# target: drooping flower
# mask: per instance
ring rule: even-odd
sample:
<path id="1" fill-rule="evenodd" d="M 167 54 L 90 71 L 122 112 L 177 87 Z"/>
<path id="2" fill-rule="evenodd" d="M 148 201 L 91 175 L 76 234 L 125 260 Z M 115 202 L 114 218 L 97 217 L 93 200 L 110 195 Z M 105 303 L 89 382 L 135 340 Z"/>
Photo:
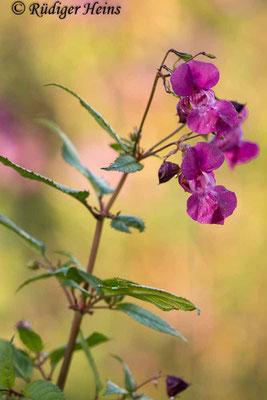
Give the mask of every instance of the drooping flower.
<path id="1" fill-rule="evenodd" d="M 212 171 L 220 167 L 224 160 L 224 156 L 217 146 L 211 143 L 198 143 L 193 147 L 189 148 L 181 165 L 182 173 L 179 177 L 179 182 L 183 189 L 191 194 L 187 202 L 187 213 L 192 219 L 200 223 L 209 224 L 224 224 L 224 220 L 232 214 L 237 204 L 236 194 L 228 190 L 223 186 L 216 186 L 216 181 Z"/>
<path id="2" fill-rule="evenodd" d="M 184 96 L 189 96 L 195 93 L 200 89 L 208 90 L 215 86 L 219 80 L 219 71 L 216 66 L 211 63 L 203 62 L 194 60 L 188 61 L 190 62 L 180 64 L 172 74 L 170 79 L 174 91 L 179 97 Z"/>
<path id="3" fill-rule="evenodd" d="M 180 122 L 184 123 L 187 122 L 189 128 L 194 132 L 201 134 L 207 134 L 213 132 L 220 132 L 234 127 L 237 123 L 238 114 L 231 102 L 224 100 L 216 101 L 214 93 L 211 88 L 215 86 L 219 79 L 219 72 L 216 66 L 210 63 L 192 60 L 188 62 L 180 64 L 172 74 L 170 79 L 174 91 L 181 99 L 177 105 L 177 112 L 180 118 Z"/>
<path id="4" fill-rule="evenodd" d="M 158 172 L 159 184 L 167 182 L 172 178 L 179 173 L 181 169 L 179 165 L 171 162 L 165 161 L 164 161 L 160 167 Z"/>
<path id="5" fill-rule="evenodd" d="M 246 106 L 242 104 L 235 102 L 231 102 L 234 106 L 236 110 L 239 114 L 238 122 L 236 126 L 229 130 L 223 131 L 211 140 L 224 154 L 227 161 L 230 167 L 234 168 L 236 165 L 246 163 L 257 157 L 259 153 L 259 145 L 255 142 L 247 141 L 243 140 L 243 132 L 240 126 L 245 120 L 248 114 Z"/>
<path id="6" fill-rule="evenodd" d="M 181 378 L 177 376 L 171 375 L 167 375 L 166 381 L 166 385 L 167 391 L 168 396 L 172 398 L 186 389 L 191 385 Z"/>

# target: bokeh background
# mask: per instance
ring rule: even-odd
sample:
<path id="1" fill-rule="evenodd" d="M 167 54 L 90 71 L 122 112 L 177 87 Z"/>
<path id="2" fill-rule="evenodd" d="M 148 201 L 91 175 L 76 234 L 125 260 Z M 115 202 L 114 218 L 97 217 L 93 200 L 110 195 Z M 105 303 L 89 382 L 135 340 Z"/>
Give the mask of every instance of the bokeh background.
<path id="1" fill-rule="evenodd" d="M 193 385 L 180 396 L 185 399 L 219 400 L 228 398 L 232 400 L 263 399 L 267 394 L 266 331 L 267 278 L 266 265 L 266 145 L 267 57 L 266 53 L 267 17 L 266 2 L 262 0 L 211 0 L 121 1 L 122 11 L 119 16 L 73 17 L 62 20 L 52 16 L 40 18 L 27 15 L 15 16 L 10 9 L 10 1 L 3 0 L 0 7 L 0 153 L 18 163 L 74 188 L 87 188 L 87 181 L 61 160 L 59 139 L 35 122 L 35 118 L 44 117 L 56 121 L 74 141 L 84 161 L 94 172 L 99 173 L 115 185 L 121 175 L 100 170 L 115 158 L 115 152 L 109 148 L 110 138 L 72 97 L 56 88 L 43 87 L 46 83 L 57 82 L 72 88 L 103 114 L 120 135 L 126 136 L 140 121 L 157 68 L 167 49 L 173 47 L 181 51 L 196 53 L 203 50 L 217 55 L 216 64 L 221 70 L 221 79 L 216 89 L 218 97 L 247 102 L 249 117 L 244 127 L 246 138 L 261 143 L 260 158 L 231 172 L 225 164 L 217 174 L 217 181 L 237 193 L 238 206 L 233 216 L 226 220 L 225 226 L 201 226 L 186 215 L 186 195 L 175 181 L 158 187 L 156 174 L 161 161 L 157 158 L 146 160 L 144 170 L 130 177 L 113 211 L 141 216 L 147 223 L 146 233 L 127 235 L 112 230 L 106 224 L 95 273 L 101 277 L 119 276 L 174 292 L 189 298 L 202 309 L 201 315 L 180 312 L 164 313 L 149 307 L 167 320 L 188 338 L 188 344 L 141 326 L 124 315 L 103 311 L 84 321 L 83 328 L 85 335 L 97 330 L 106 334 L 113 339 L 93 351 L 103 379 L 108 378 L 120 384 L 122 380 L 121 368 L 108 354 L 117 353 L 127 361 L 139 382 L 159 371 L 181 375 Z M 55 261 L 54 250 L 69 250 L 86 265 L 94 223 L 85 209 L 72 199 L 41 184 L 28 182 L 1 165 L 0 170 L 0 211 L 47 244 L 51 256 Z M 65 306 L 65 300 L 55 281 L 40 282 L 14 294 L 20 282 L 33 274 L 25 266 L 34 256 L 14 234 L 0 227 L 1 286 L 0 295 L 1 337 L 10 338 L 16 322 L 23 318 L 33 321 L 35 330 L 43 335 L 47 351 L 66 341 L 72 316 Z M 167 95 L 160 85 L 144 129 L 143 146 L 149 147 L 176 127 L 175 98 Z M 92 399 L 92 377 L 84 355 L 76 353 L 66 389 L 70 399 Z M 166 398 L 165 389 L 162 383 L 158 389 L 147 387 L 147 394 L 157 400 Z"/>

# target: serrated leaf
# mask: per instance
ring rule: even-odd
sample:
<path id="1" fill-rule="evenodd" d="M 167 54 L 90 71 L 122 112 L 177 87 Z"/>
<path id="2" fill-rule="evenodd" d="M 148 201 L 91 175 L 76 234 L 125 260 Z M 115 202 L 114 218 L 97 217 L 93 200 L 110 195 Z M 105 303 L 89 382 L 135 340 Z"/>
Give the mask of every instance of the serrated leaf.
<path id="1" fill-rule="evenodd" d="M 46 120 L 41 118 L 40 122 L 54 132 L 60 137 L 64 144 L 62 150 L 62 155 L 65 161 L 76 169 L 86 177 L 92 185 L 98 196 L 105 194 L 109 194 L 114 191 L 103 178 L 98 176 L 91 171 L 85 166 L 82 163 L 79 157 L 78 153 L 76 149 L 70 140 L 64 132 L 60 129 L 58 125 L 51 121 Z"/>
<path id="2" fill-rule="evenodd" d="M 43 342 L 41 338 L 37 333 L 30 329 L 26 329 L 22 327 L 18 327 L 18 331 L 20 339 L 25 346 L 31 351 L 35 353 L 40 352 L 42 351 L 44 347 Z"/>
<path id="3" fill-rule="evenodd" d="M 190 311 L 197 310 L 197 307 L 190 301 L 184 298 L 160 289 L 155 288 L 137 284 L 128 281 L 123 279 L 115 278 L 103 281 L 103 285 L 99 287 L 101 287 L 105 295 L 126 295 L 137 298 L 143 301 L 149 302 L 153 304 L 164 311 L 177 310 Z"/>
<path id="4" fill-rule="evenodd" d="M 55 86 L 60 88 L 64 90 L 76 98 L 80 103 L 90 114 L 96 121 L 112 138 L 116 140 L 125 151 L 127 151 L 127 147 L 124 144 L 122 140 L 114 130 L 104 119 L 99 113 L 84 100 L 77 94 L 73 91 L 59 84 L 55 83 L 52 83 L 45 86 Z"/>
<path id="5" fill-rule="evenodd" d="M 49 186 L 54 188 L 78 200 L 84 204 L 86 203 L 86 200 L 89 195 L 89 191 L 81 191 L 69 188 L 54 181 L 49 178 L 45 177 L 27 169 L 23 168 L 7 159 L 7 158 L 0 156 L 0 162 L 16 171 L 23 177 L 36 181 L 42 182 Z"/>
<path id="6" fill-rule="evenodd" d="M 143 220 L 138 217 L 133 216 L 129 215 L 122 215 L 120 214 L 113 219 L 111 223 L 111 227 L 117 230 L 122 232 L 131 233 L 129 229 L 129 227 L 135 228 L 136 229 L 140 231 L 138 232 L 143 232 L 145 229 L 145 225 L 143 221 Z"/>
<path id="7" fill-rule="evenodd" d="M 124 380 L 127 391 L 131 392 L 135 391 L 137 386 L 133 376 L 129 368 L 123 359 L 117 355 L 113 355 L 113 357 L 121 363 L 123 367 L 124 373 Z"/>
<path id="8" fill-rule="evenodd" d="M 33 362 L 29 357 L 27 354 L 13 346 L 13 350 L 14 362 L 15 372 L 16 376 L 25 380 L 26 381 L 30 381 L 32 376 L 33 368 Z"/>
<path id="9" fill-rule="evenodd" d="M 34 400 L 66 400 L 66 399 L 63 392 L 55 385 L 51 382 L 46 380 L 38 380 L 28 384 L 24 389 L 23 391 L 23 395 L 29 399 Z"/>
<path id="10" fill-rule="evenodd" d="M 45 244 L 38 240 L 33 237 L 26 232 L 15 224 L 15 223 L 0 213 L 0 223 L 14 232 L 24 240 L 32 248 L 43 255 L 45 254 Z"/>
<path id="11" fill-rule="evenodd" d="M 91 348 L 103 343 L 105 343 L 110 340 L 107 336 L 98 332 L 95 332 L 85 339 L 88 346 Z M 48 357 L 50 360 L 52 368 L 54 369 L 60 360 L 64 357 L 66 349 L 66 345 L 65 345 L 53 350 L 50 354 L 49 352 Z M 81 345 L 79 341 L 80 340 L 77 340 L 75 346 L 74 351 L 78 351 L 81 350 Z"/>
<path id="12" fill-rule="evenodd" d="M 98 286 L 102 284 L 102 280 L 91 274 L 87 272 L 83 271 L 79 271 L 79 276 L 87 283 L 92 287 L 96 289 L 96 290 L 100 292 L 99 288 L 100 287 Z"/>
<path id="13" fill-rule="evenodd" d="M 170 325 L 159 317 L 148 311 L 134 304 L 128 303 L 122 303 L 117 305 L 116 309 L 117 309 L 125 313 L 129 316 L 134 319 L 138 322 L 146 326 L 155 330 L 175 336 L 181 339 L 186 342 L 187 340 L 177 331 Z"/>
<path id="14" fill-rule="evenodd" d="M 133 173 L 139 171 L 143 169 L 143 165 L 138 162 L 133 156 L 129 155 L 121 155 L 112 163 L 111 163 L 109 167 L 101 168 L 107 171 L 116 171 L 128 173 Z"/>
<path id="15" fill-rule="evenodd" d="M 0 339 L 0 385 L 4 387 L 5 388 L 12 388 L 15 382 L 15 377 L 14 360 L 12 344 L 6 340 Z"/>
<path id="16" fill-rule="evenodd" d="M 95 362 L 88 345 L 85 339 L 81 330 L 80 329 L 79 336 L 81 346 L 85 354 L 93 373 L 95 382 L 96 392 L 97 394 L 101 390 L 103 386 L 101 382 L 98 370 Z"/>
<path id="17" fill-rule="evenodd" d="M 61 278 L 67 277 L 67 272 L 73 268 L 74 270 L 75 268 L 70 266 L 68 267 L 64 267 L 56 270 L 52 270 L 43 274 L 38 275 L 28 279 L 24 282 L 18 287 L 17 291 L 21 290 L 21 289 L 31 283 L 36 281 L 45 279 L 56 276 L 56 277 Z"/>
<path id="18" fill-rule="evenodd" d="M 118 385 L 109 380 L 107 382 L 106 390 L 103 396 L 114 394 L 128 394 L 129 392 L 124 389 L 119 387 Z"/>

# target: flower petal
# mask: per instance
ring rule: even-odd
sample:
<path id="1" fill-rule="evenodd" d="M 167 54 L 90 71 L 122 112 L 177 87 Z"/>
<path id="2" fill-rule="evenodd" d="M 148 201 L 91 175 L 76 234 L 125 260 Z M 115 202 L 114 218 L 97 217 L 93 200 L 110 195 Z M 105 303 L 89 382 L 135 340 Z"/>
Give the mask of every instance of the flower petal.
<path id="1" fill-rule="evenodd" d="M 224 218 L 225 218 L 231 215 L 235 209 L 237 205 L 237 199 L 235 193 L 228 190 L 223 186 L 219 185 L 221 186 L 215 186 L 213 189 L 213 194 L 215 191 L 218 203 L 218 207 L 223 217 Z M 214 222 L 212 223 L 216 223 L 218 222 Z"/>
<path id="2" fill-rule="evenodd" d="M 181 165 L 182 173 L 185 177 L 189 180 L 195 179 L 201 172 L 198 162 L 197 153 L 194 147 L 190 147 L 187 151 Z"/>
<path id="3" fill-rule="evenodd" d="M 218 207 L 217 197 L 208 192 L 205 193 L 200 195 L 196 193 L 190 196 L 187 202 L 187 212 L 190 217 L 194 220 L 200 223 L 205 224 L 212 224 L 213 216 Z M 214 222 L 217 223 L 223 224 L 223 217 L 221 217 L 220 222 Z M 216 219 L 219 221 L 219 218 Z"/>
<path id="4" fill-rule="evenodd" d="M 187 96 L 193 93 L 195 89 L 193 79 L 190 68 L 189 67 L 187 63 L 181 63 L 171 75 L 170 81 L 174 92 L 179 96 Z"/>
<path id="5" fill-rule="evenodd" d="M 218 118 L 216 126 L 216 132 L 220 133 L 221 132 L 226 131 L 236 126 L 238 126 L 239 123 L 238 118 L 238 114 L 233 105 L 231 102 L 224 100 L 220 100 L 215 103 L 213 107 L 218 113 L 219 118 Z"/>
<path id="6" fill-rule="evenodd" d="M 216 128 L 219 117 L 217 111 L 212 107 L 206 106 L 208 107 L 199 107 L 194 110 L 188 115 L 187 120 L 187 124 L 188 126 L 193 132 L 201 134 L 206 134 L 217 131 L 216 130 Z"/>
<path id="7" fill-rule="evenodd" d="M 193 60 L 192 60 L 188 62 L 188 65 L 191 71 L 193 79 L 194 85 L 199 88 L 205 89 L 209 89 L 215 86 L 219 80 L 220 75 L 217 67 L 211 63 L 204 62 Z"/>
<path id="8" fill-rule="evenodd" d="M 234 147 L 228 151 L 225 152 L 225 156 L 228 162 L 230 167 L 233 168 L 237 165 L 241 164 L 246 163 L 257 157 L 259 153 L 259 147 L 257 143 L 248 141 L 241 141 L 240 145 Z"/>
<path id="9" fill-rule="evenodd" d="M 194 148 L 196 152 L 198 163 L 200 170 L 208 173 L 219 168 L 223 163 L 225 159 L 223 152 L 214 144 L 210 143 L 200 142 L 194 146 Z"/>
<path id="10" fill-rule="evenodd" d="M 230 150 L 239 145 L 242 140 L 243 134 L 242 130 L 239 126 L 228 131 L 223 132 L 216 137 L 216 139 L 212 138 L 212 143 L 215 143 L 218 148 L 222 151 L 225 152 Z"/>

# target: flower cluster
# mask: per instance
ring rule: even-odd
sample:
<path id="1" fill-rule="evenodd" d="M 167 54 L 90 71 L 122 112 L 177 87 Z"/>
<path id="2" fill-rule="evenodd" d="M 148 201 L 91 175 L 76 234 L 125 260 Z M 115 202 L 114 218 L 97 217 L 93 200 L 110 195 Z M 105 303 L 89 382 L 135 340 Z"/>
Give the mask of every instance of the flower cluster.
<path id="1" fill-rule="evenodd" d="M 159 171 L 159 183 L 166 182 L 174 176 L 179 174 L 179 183 L 185 190 L 191 194 L 187 202 L 187 212 L 192 219 L 200 223 L 211 224 L 224 224 L 224 220 L 233 213 L 237 204 L 236 194 L 217 184 L 213 171 L 219 168 L 226 159 L 231 168 L 238 164 L 250 161 L 258 155 L 259 149 L 257 143 L 243 140 L 243 133 L 240 126 L 248 116 L 246 106 L 233 101 L 218 100 L 212 89 L 217 83 L 220 75 L 217 67 L 210 63 L 197 61 L 193 59 L 179 65 L 171 75 L 170 81 L 174 92 L 180 99 L 177 105 L 177 112 L 181 123 L 187 124 L 191 131 L 204 136 L 207 142 L 200 142 L 191 147 L 187 145 L 179 146 L 183 154 L 183 159 L 180 171 L 178 165 L 167 161 L 163 163 Z M 212 138 L 208 140 L 208 134 L 212 134 Z"/>

